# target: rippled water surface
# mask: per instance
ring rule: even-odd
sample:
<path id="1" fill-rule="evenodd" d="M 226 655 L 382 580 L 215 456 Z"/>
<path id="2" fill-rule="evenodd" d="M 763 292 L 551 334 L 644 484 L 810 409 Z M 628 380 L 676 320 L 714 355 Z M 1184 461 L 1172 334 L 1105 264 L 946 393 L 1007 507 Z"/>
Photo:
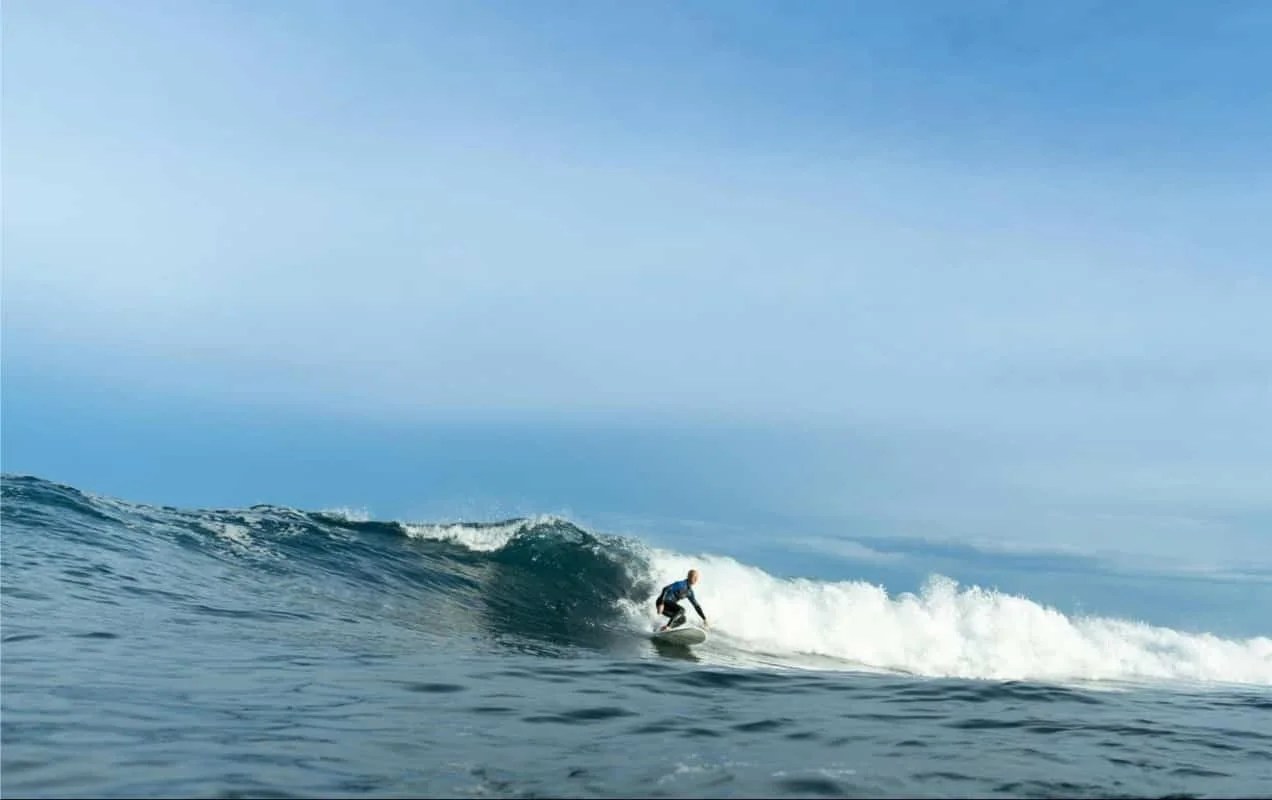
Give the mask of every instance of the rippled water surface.
<path id="1" fill-rule="evenodd" d="M 629 619 L 623 602 L 648 596 L 641 576 L 618 571 L 610 543 L 557 522 L 548 530 L 472 528 L 491 539 L 484 546 L 403 535 L 401 526 L 343 521 L 275 509 L 197 513 L 128 505 L 35 480 L 6 477 L 3 543 L 3 795 L 24 796 L 1272 796 L 1272 692 L 1258 681 L 969 679 L 933 676 L 751 646 L 724 621 L 706 644 L 693 650 L 655 647 Z M 566 590 L 584 571 L 615 596 Z M 1233 643 L 1259 669 L 1260 642 Z"/>

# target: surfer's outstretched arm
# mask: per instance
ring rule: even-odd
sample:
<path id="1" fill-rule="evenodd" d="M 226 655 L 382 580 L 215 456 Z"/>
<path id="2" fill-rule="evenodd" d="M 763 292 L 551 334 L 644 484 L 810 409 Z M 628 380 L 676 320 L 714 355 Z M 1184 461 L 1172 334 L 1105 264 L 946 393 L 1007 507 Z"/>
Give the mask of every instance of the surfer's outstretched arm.
<path id="1" fill-rule="evenodd" d="M 695 610 L 704 623 L 707 623 L 707 619 L 705 614 L 691 591 L 688 596 L 689 599 Z"/>

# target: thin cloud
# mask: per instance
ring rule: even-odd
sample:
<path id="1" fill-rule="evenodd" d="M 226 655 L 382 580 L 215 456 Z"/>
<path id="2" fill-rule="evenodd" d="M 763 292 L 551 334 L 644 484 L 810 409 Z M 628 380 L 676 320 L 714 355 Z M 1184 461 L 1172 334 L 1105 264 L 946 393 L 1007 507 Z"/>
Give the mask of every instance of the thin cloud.
<path id="1" fill-rule="evenodd" d="M 870 516 L 881 525 L 1096 547 L 1106 540 L 1175 556 L 1221 542 L 1244 559 L 1260 553 L 1272 435 L 1272 342 L 1268 154 L 1257 146 L 1272 123 L 1262 81 L 1268 12 L 1251 6 L 1139 11 L 1090 6 L 941 12 L 813 7 L 776 17 L 748 8 L 574 9 L 567 19 L 504 7 L 372 6 L 354 32 L 319 10 L 263 16 L 236 6 L 188 6 L 157 16 L 146 5 L 32 4 L 6 10 L 4 309 L 6 390 L 14 375 L 59 376 L 130 395 L 409 426 L 459 418 L 718 429 L 760 427 L 821 442 L 813 448 L 757 440 L 731 450 L 702 446 L 683 493 L 748 494 L 791 516 Z M 856 541 L 857 558 L 889 558 Z"/>

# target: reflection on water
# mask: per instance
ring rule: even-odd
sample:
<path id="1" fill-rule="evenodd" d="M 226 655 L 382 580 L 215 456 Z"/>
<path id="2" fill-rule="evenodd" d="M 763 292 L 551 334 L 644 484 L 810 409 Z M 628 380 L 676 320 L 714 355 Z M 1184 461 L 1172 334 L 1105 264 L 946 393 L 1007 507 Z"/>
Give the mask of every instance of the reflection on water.
<path id="1" fill-rule="evenodd" d="M 669 658 L 693 662 L 702 662 L 701 656 L 696 653 L 693 648 L 686 645 L 672 643 L 651 639 L 650 642 L 654 649 L 660 657 Z"/>

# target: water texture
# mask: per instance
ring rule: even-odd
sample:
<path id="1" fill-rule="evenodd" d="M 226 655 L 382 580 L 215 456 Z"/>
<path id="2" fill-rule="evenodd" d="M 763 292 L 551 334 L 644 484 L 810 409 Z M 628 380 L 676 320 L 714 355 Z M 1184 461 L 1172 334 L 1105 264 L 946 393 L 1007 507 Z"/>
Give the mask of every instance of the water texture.
<path id="1" fill-rule="evenodd" d="M 1032 601 L 933 578 L 920 593 L 895 595 L 867 583 L 787 579 L 723 556 L 679 554 L 587 531 L 557 517 L 484 524 L 409 524 L 263 506 L 234 510 L 193 510 L 132 504 L 29 477 L 3 477 L 0 791 L 6 796 L 509 796 L 1009 796 L 1272 796 L 1272 638 L 1233 639 L 1101 617 L 1071 617 Z M 648 639 L 652 593 L 693 565 L 703 571 L 700 596 L 713 621 L 710 641 L 693 649 L 657 646 Z"/>

